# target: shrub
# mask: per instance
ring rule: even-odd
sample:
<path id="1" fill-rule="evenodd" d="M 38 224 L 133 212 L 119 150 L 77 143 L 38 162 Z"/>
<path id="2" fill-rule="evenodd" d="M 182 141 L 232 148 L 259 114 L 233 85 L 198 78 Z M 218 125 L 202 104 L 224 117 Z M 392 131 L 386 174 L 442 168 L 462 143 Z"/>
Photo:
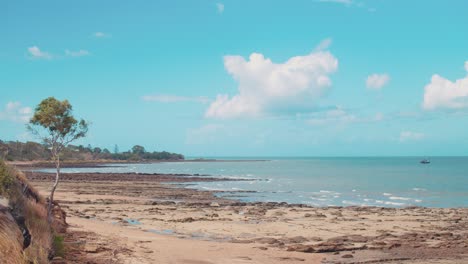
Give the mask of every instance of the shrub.
<path id="1" fill-rule="evenodd" d="M 14 178 L 11 173 L 10 170 L 6 165 L 3 160 L 0 160 L 0 195 L 3 196 L 8 196 L 8 192 L 14 182 Z"/>
<path id="2" fill-rule="evenodd" d="M 54 238 L 53 242 L 53 246 L 55 254 L 55 256 L 58 256 L 63 258 L 65 255 L 64 238 L 64 237 L 59 235 L 55 235 Z"/>

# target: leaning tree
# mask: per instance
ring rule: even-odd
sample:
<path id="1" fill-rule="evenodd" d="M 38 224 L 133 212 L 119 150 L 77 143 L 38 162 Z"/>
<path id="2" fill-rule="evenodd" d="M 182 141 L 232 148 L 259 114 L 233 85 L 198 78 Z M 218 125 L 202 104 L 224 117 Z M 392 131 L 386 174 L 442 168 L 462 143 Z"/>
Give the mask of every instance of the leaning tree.
<path id="1" fill-rule="evenodd" d="M 51 152 L 52 158 L 55 163 L 56 171 L 55 180 L 50 193 L 47 210 L 48 214 L 48 221 L 52 223 L 53 217 L 53 202 L 54 194 L 60 179 L 60 155 L 65 147 L 70 143 L 80 138 L 85 137 L 88 130 L 88 122 L 82 119 L 79 121 L 72 115 L 72 105 L 66 100 L 60 101 L 52 97 L 43 100 L 35 109 L 34 114 L 27 127 L 32 133 L 41 139 Z"/>

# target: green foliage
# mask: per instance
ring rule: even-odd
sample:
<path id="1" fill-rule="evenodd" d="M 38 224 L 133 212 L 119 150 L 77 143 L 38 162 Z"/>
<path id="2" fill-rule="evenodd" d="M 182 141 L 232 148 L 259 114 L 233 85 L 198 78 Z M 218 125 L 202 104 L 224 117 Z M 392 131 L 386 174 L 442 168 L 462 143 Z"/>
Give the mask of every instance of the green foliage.
<path id="1" fill-rule="evenodd" d="M 45 99 L 36 107 L 34 115 L 30 121 L 31 124 L 41 126 L 47 129 L 51 133 L 57 133 L 63 137 L 77 129 L 76 126 L 85 125 L 87 124 L 83 119 L 79 122 L 73 117 L 72 112 L 72 107 L 68 100 L 60 101 L 52 97 L 48 97 L 50 98 Z M 80 131 L 79 133 L 84 133 Z"/>
<path id="2" fill-rule="evenodd" d="M 145 153 L 146 151 L 144 147 L 139 145 L 136 145 L 132 147 L 132 153 L 135 154 L 140 155 Z"/>
<path id="3" fill-rule="evenodd" d="M 112 155 L 114 159 L 121 160 L 129 160 L 133 161 L 146 160 L 183 160 L 184 156 L 180 154 L 167 152 L 168 151 L 156 152 L 146 152 L 145 148 L 139 145 L 136 145 L 133 147 L 131 153 L 130 151 L 114 154 Z"/>
<path id="4" fill-rule="evenodd" d="M 28 129 L 35 134 L 41 137 L 48 146 L 51 147 L 55 155 L 60 152 L 62 148 L 75 140 L 84 137 L 88 130 L 88 123 L 83 120 L 77 121 L 72 113 L 72 107 L 68 100 L 59 101 L 53 97 L 49 97 L 40 102 L 40 104 L 35 108 L 35 112 L 28 125 Z M 45 130 L 45 135 L 41 135 L 42 130 Z"/>
<path id="5" fill-rule="evenodd" d="M 0 160 L 0 195 L 3 196 L 8 196 L 8 193 L 7 193 L 14 182 L 14 177 L 11 173 L 10 169 L 8 168 L 3 160 Z"/>
<path id="6" fill-rule="evenodd" d="M 139 151 L 135 154 L 133 150 L 119 153 L 112 153 L 106 148 L 99 152 L 99 148 L 90 148 L 82 146 L 69 145 L 62 150 L 61 157 L 62 160 L 79 160 L 83 161 L 88 160 L 88 161 L 95 160 L 119 160 L 123 161 L 130 160 L 134 161 L 145 160 L 183 160 L 184 156 L 180 154 L 165 151 L 157 152 L 143 152 Z M 8 142 L 0 142 L 0 148 L 8 149 L 8 154 L 5 160 L 14 161 L 50 160 L 51 156 L 50 152 L 44 145 L 34 142 L 29 142 L 23 143 L 21 142 L 12 141 Z"/>
<path id="7" fill-rule="evenodd" d="M 53 240 L 53 246 L 55 254 L 55 256 L 64 257 L 65 255 L 64 237 L 59 235 L 54 235 Z"/>
<path id="8" fill-rule="evenodd" d="M 16 141 L 12 141 L 8 142 L 0 142 L 0 149 L 4 149 L 5 160 L 12 161 L 14 160 L 29 161 L 41 159 L 44 160 L 50 158 L 50 152 L 44 145 L 33 142 L 28 142 L 24 143 Z"/>

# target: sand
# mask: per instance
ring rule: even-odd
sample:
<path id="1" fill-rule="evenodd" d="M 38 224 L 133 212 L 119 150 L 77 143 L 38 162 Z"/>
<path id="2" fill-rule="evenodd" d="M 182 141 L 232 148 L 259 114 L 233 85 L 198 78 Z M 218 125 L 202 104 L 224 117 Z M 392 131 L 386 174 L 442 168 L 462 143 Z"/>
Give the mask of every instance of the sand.
<path id="1" fill-rule="evenodd" d="M 209 191 L 200 191 L 184 188 L 189 182 L 203 180 L 227 180 L 223 179 L 207 179 L 203 176 L 173 175 L 101 174 L 84 173 L 65 175 L 56 194 L 56 199 L 67 213 L 67 221 L 70 225 L 69 232 L 82 232 L 81 240 L 88 255 L 95 256 L 96 263 L 186 263 L 199 264 L 222 263 L 468 263 L 468 208 L 425 208 L 417 207 L 400 209 L 373 207 L 336 207 L 316 208 L 303 205 L 291 205 L 283 203 L 246 203 L 218 198 Z M 45 193 L 50 186 L 51 175 L 42 173 L 27 173 L 28 177 L 38 189 Z M 170 185 L 166 182 L 179 182 Z"/>

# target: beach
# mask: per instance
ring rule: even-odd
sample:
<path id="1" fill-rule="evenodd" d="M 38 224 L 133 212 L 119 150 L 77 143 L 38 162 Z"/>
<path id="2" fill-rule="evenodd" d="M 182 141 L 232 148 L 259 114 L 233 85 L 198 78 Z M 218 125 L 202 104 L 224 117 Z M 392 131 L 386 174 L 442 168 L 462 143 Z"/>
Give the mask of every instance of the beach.
<path id="1" fill-rule="evenodd" d="M 222 263 L 466 263 L 468 259 L 468 208 L 433 208 L 417 207 L 395 208 L 350 206 L 314 207 L 308 205 L 271 202 L 242 202 L 224 197 L 215 196 L 213 191 L 185 188 L 196 181 L 231 181 L 231 179 L 182 174 L 91 173 L 65 173 L 55 197 L 66 213 L 70 232 L 78 235 L 76 243 L 82 243 L 87 256 L 97 263 L 188 263 L 199 264 Z M 54 174 L 26 171 L 27 178 L 45 195 Z"/>

